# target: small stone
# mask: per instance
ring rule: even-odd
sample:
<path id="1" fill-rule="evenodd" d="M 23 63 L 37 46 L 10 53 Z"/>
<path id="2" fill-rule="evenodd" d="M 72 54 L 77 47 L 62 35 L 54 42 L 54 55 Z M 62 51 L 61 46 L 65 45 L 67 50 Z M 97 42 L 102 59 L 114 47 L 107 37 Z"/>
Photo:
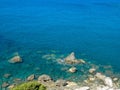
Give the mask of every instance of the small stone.
<path id="1" fill-rule="evenodd" d="M 34 80 L 35 76 L 33 73 L 32 75 L 30 75 L 27 79 L 27 81 L 31 81 Z"/>
<path id="2" fill-rule="evenodd" d="M 78 70 L 77 69 L 76 67 L 73 67 L 68 70 L 68 71 L 72 73 L 74 73 Z"/>
<path id="3" fill-rule="evenodd" d="M 8 61 L 10 63 L 18 63 L 22 62 L 22 58 L 18 55 L 16 56 L 15 56 Z"/>
<path id="4" fill-rule="evenodd" d="M 90 70 L 89 68 L 89 73 L 91 73 L 91 74 L 95 72 L 97 70 L 95 68 L 91 68 Z"/>
<path id="5" fill-rule="evenodd" d="M 9 86 L 9 83 L 5 82 L 2 84 L 2 88 L 5 88 Z"/>
<path id="6" fill-rule="evenodd" d="M 3 77 L 8 78 L 12 75 L 8 73 L 6 74 L 3 75 L 5 76 Z"/>

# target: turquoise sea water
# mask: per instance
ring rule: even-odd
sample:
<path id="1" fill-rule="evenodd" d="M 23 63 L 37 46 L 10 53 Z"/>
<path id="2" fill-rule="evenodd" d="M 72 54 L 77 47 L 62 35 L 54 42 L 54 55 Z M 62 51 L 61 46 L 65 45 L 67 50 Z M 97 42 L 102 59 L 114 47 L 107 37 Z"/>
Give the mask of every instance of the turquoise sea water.
<path id="1" fill-rule="evenodd" d="M 66 72 L 60 69 L 62 68 L 71 67 L 67 66 L 58 64 L 56 60 L 48 60 L 42 59 L 43 55 L 50 54 L 55 54 L 57 59 L 60 55 L 67 56 L 70 52 L 75 52 L 77 58 L 82 58 L 89 62 L 93 63 L 97 65 L 112 65 L 114 73 L 120 73 L 120 1 L 106 0 L 90 0 L 92 1 L 85 0 L 64 0 L 60 1 L 54 0 L 43 0 L 45 1 L 39 0 L 33 1 L 25 0 L 27 1 L 21 0 L 15 0 L 11 1 L 7 0 L 0 0 L 0 76 L 1 81 L 8 80 L 3 78 L 4 73 L 12 73 L 12 78 L 8 79 L 12 81 L 13 78 L 20 78 L 25 79 L 29 75 L 34 73 L 39 75 L 42 74 L 48 74 L 55 79 L 60 78 L 68 78 L 75 77 L 79 78 L 83 73 L 79 72 L 72 74 Z M 24 61 L 22 63 L 14 64 L 10 64 L 8 61 L 17 51 Z M 85 67 L 86 71 L 90 66 L 85 66 Z M 40 70 L 35 71 L 35 68 L 40 68 Z M 83 66 L 76 66 L 82 69 Z"/>

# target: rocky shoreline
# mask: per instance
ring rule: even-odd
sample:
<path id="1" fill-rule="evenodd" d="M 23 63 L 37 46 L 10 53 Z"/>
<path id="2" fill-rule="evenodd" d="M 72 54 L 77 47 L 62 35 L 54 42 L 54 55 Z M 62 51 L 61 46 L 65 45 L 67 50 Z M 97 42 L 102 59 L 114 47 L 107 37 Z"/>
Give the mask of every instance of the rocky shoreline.
<path id="1" fill-rule="evenodd" d="M 22 83 L 33 81 L 35 80 L 36 81 L 39 83 L 43 84 L 46 88 L 48 90 L 120 90 L 120 75 L 119 77 L 113 76 L 115 75 L 111 76 L 108 76 L 101 72 L 98 72 L 96 67 L 92 67 L 87 70 L 88 74 L 85 76 L 88 77 L 79 82 L 75 82 L 68 80 L 61 79 L 61 78 L 57 80 L 55 80 L 48 75 L 45 74 L 38 76 L 35 74 L 34 73 L 30 75 L 25 79 L 27 80 L 23 80 L 19 79 L 20 78 L 14 80 L 14 83 L 3 82 L 1 86 L 2 90 L 7 90 L 5 89 L 11 90 L 18 85 Z M 71 67 L 67 69 L 67 72 L 73 74 L 71 73 L 76 73 L 78 69 L 78 68 L 74 66 L 77 64 L 87 65 L 87 62 L 85 60 L 81 59 L 76 59 L 75 54 L 74 52 L 71 53 L 67 56 L 65 58 L 61 59 L 58 60 L 58 63 L 63 64 L 67 64 L 71 66 Z M 21 58 L 18 53 L 17 55 L 16 55 L 9 60 L 8 62 L 13 64 L 16 63 L 20 63 L 22 62 L 22 58 Z M 11 77 L 11 74 L 7 73 L 3 75 L 4 78 L 8 78 Z M 51 56 L 51 55 L 47 55 L 47 58 L 51 58 Z M 54 55 L 53 56 L 52 54 L 52 58 L 54 58 L 55 58 Z M 83 78 L 81 77 L 82 78 L 77 78 L 79 79 Z"/>
<path id="2" fill-rule="evenodd" d="M 95 72 L 97 73 L 93 75 L 90 75 L 92 76 L 87 78 L 89 79 L 87 79 L 82 82 L 77 83 L 75 82 L 70 81 L 61 79 L 56 80 L 56 81 L 51 78 L 50 76 L 45 74 L 41 75 L 37 78 L 36 79 L 36 75 L 32 74 L 33 75 L 28 76 L 25 82 L 20 82 L 23 83 L 33 81 L 35 80 L 36 81 L 39 83 L 43 84 L 47 89 L 48 90 L 120 90 L 120 82 L 119 78 L 113 77 L 115 78 L 113 78 L 106 76 L 99 72 Z M 12 88 L 16 87 L 17 84 L 13 83 L 15 84 L 9 84 L 6 82 L 4 82 L 2 86 L 3 88 L 7 88 L 8 90 L 12 90 Z"/>

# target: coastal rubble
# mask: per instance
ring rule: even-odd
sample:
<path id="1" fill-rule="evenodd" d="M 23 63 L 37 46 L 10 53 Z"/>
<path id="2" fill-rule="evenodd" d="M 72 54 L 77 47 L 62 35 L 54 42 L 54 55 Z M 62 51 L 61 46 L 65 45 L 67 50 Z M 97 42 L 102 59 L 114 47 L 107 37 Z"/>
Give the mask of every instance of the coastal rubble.
<path id="1" fill-rule="evenodd" d="M 106 76 L 98 72 L 91 78 L 94 78 L 93 82 L 89 82 L 85 84 L 86 83 L 82 82 L 79 83 L 81 84 L 74 82 L 62 79 L 59 79 L 55 81 L 48 75 L 44 74 L 38 77 L 37 82 L 38 82 L 44 85 L 45 87 L 46 85 L 47 90 L 120 90 L 119 88 L 115 86 L 114 82 L 111 77 Z M 15 86 L 15 84 L 11 84 L 11 85 L 7 83 L 3 83 L 3 85 L 1 85 L 5 88 L 6 87 L 10 88 L 14 88 Z M 28 77 L 32 77 L 33 81 L 34 80 L 33 78 L 34 74 L 33 74 Z M 100 82 L 102 81 L 103 83 Z M 85 83 L 83 84 L 81 83 Z"/>

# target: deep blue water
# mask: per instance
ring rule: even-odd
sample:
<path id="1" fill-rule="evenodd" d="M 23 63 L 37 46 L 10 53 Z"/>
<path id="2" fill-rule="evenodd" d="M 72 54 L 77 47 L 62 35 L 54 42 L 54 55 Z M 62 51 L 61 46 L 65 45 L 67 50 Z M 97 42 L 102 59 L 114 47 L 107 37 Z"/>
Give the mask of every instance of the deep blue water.
<path id="1" fill-rule="evenodd" d="M 24 78 L 28 75 L 35 73 L 41 74 L 45 73 L 50 75 L 56 78 L 63 77 L 68 77 L 72 75 L 65 72 L 59 70 L 62 66 L 55 63 L 55 62 L 43 60 L 41 57 L 45 54 L 49 54 L 51 50 L 56 50 L 58 55 L 66 55 L 73 51 L 76 53 L 76 57 L 81 58 L 85 58 L 89 62 L 91 62 L 102 65 L 112 65 L 115 72 L 120 72 L 120 38 L 120 1 L 118 0 L 81 0 L 59 0 L 61 1 L 53 0 L 43 0 L 45 1 L 39 0 L 12 0 L 0 0 L 0 71 L 1 75 L 8 73 L 12 73 L 14 77 Z M 8 61 L 15 52 L 19 52 L 19 53 L 23 59 L 23 63 L 17 64 L 9 64 Z M 34 70 L 35 67 L 40 67 L 40 72 Z M 44 53 L 36 53 L 40 51 Z"/>

